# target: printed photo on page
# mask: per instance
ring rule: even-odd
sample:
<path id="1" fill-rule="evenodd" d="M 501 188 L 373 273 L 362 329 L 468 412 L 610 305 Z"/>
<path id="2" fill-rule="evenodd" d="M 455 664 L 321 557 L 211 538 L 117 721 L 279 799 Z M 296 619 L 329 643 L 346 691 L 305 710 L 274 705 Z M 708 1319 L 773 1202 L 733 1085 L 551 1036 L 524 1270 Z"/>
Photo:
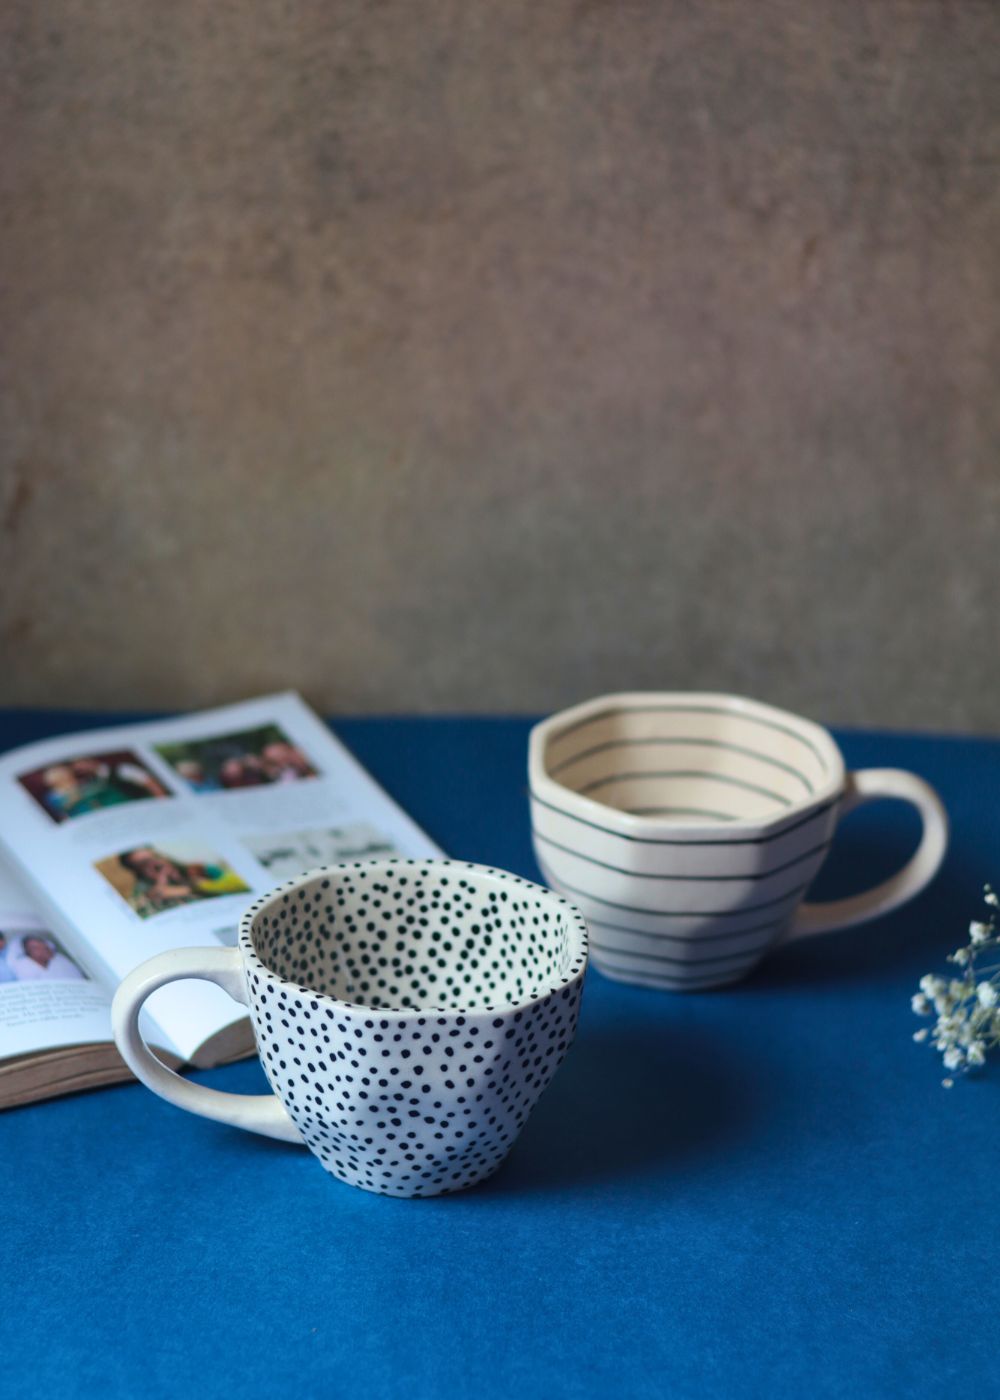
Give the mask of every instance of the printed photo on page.
<path id="1" fill-rule="evenodd" d="M 72 956 L 32 906 L 30 894 L 0 859 L 0 1062 L 58 1047 L 110 1040 L 109 994 L 95 982 L 77 959 Z"/>

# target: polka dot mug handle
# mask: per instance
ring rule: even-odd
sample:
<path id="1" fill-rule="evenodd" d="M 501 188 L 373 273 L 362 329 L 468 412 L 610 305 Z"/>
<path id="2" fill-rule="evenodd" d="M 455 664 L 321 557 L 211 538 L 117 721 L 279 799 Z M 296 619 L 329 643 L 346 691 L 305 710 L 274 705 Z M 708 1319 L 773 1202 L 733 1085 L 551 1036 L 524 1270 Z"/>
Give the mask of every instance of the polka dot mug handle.
<path id="1" fill-rule="evenodd" d="M 921 840 L 914 855 L 895 875 L 871 889 L 845 899 L 802 904 L 784 941 L 852 927 L 887 913 L 916 896 L 931 880 L 942 863 L 948 845 L 949 823 L 943 804 L 932 787 L 913 773 L 894 769 L 867 769 L 848 774 L 839 817 L 866 802 L 884 798 L 905 800 L 917 808 L 923 824 Z"/>
<path id="2" fill-rule="evenodd" d="M 238 1002 L 248 1004 L 241 952 L 228 948 L 191 948 L 166 952 L 143 963 L 122 981 L 113 999 L 111 1013 L 114 1038 L 125 1063 L 143 1084 L 170 1103 L 207 1118 L 281 1140 L 302 1143 L 300 1135 L 279 1099 L 273 1095 L 241 1095 L 215 1090 L 192 1082 L 173 1072 L 156 1058 L 143 1039 L 139 1027 L 140 1011 L 149 995 L 163 985 L 185 978 L 198 978 L 216 983 Z"/>

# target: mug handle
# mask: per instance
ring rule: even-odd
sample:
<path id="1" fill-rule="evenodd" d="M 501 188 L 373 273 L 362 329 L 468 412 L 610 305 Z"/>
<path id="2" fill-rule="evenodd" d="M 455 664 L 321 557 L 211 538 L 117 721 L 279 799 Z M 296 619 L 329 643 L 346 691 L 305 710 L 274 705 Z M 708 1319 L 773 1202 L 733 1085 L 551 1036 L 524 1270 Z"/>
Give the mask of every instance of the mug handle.
<path id="1" fill-rule="evenodd" d="M 140 1011 L 147 997 L 161 986 L 184 978 L 199 978 L 218 984 L 235 1000 L 246 1005 L 248 1000 L 241 953 L 236 948 L 190 948 L 165 952 L 143 963 L 123 980 L 113 998 L 111 1012 L 113 1035 L 123 1059 L 139 1080 L 159 1096 L 181 1108 L 210 1119 L 284 1141 L 302 1143 L 302 1137 L 276 1095 L 241 1095 L 212 1089 L 196 1084 L 173 1072 L 157 1059 L 144 1041 L 139 1028 Z"/>
<path id="2" fill-rule="evenodd" d="M 942 863 L 948 843 L 948 818 L 940 798 L 929 784 L 909 771 L 893 769 L 867 769 L 848 774 L 840 812 L 841 817 L 863 803 L 880 798 L 895 798 L 909 802 L 917 808 L 923 823 L 922 837 L 916 852 L 905 866 L 889 879 L 869 890 L 845 899 L 801 904 L 783 942 L 848 928 L 889 912 L 918 894 L 931 880 Z"/>

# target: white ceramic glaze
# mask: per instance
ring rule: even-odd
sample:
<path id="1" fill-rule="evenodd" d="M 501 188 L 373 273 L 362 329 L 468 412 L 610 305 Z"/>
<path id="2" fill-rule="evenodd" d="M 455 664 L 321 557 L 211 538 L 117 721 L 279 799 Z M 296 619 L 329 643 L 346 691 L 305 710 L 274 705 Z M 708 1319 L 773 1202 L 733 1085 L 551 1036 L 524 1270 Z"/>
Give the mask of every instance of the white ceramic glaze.
<path id="1" fill-rule="evenodd" d="M 139 1079 L 160 1096 L 197 1114 L 272 1137 L 305 1143 L 333 1176 L 373 1192 L 404 1197 L 435 1195 L 462 1189 L 488 1177 L 500 1165 L 573 1040 L 587 960 L 587 931 L 581 915 L 567 900 L 504 871 L 450 861 L 371 861 L 319 869 L 282 885 L 246 910 L 236 949 L 184 949 L 152 958 L 124 980 L 113 1001 L 112 1021 L 119 1050 Z M 142 1003 L 157 987 L 185 976 L 211 979 L 249 1007 L 259 1052 L 275 1095 L 239 1096 L 190 1083 L 162 1065 L 143 1042 L 138 1024 Z"/>
<path id="2" fill-rule="evenodd" d="M 581 907 L 592 933 L 591 949 L 595 965 L 610 978 L 673 990 L 708 988 L 738 981 L 774 946 L 788 939 L 845 928 L 885 913 L 917 894 L 935 874 L 947 849 L 948 819 L 936 792 L 918 776 L 898 770 L 847 772 L 839 749 L 828 731 L 810 721 L 761 703 L 727 694 L 671 692 L 606 695 L 556 714 L 533 728 L 528 751 L 533 844 L 546 881 Z M 922 817 L 923 837 L 912 859 L 889 881 L 850 899 L 824 904 L 803 903 L 804 895 L 824 860 L 841 816 L 859 804 L 883 796 L 911 801 Z"/>

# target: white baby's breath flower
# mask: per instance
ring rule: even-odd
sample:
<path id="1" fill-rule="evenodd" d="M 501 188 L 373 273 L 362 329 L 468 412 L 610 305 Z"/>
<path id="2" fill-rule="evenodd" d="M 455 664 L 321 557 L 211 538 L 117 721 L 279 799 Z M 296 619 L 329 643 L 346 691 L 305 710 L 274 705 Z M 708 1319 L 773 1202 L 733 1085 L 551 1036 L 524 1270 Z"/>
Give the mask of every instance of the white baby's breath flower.
<path id="1" fill-rule="evenodd" d="M 952 1088 L 954 1085 L 954 1080 L 950 1078 L 946 1078 L 942 1080 L 942 1086 L 948 1089 Z"/>
<path id="2" fill-rule="evenodd" d="M 918 1015 L 936 1014 L 933 1025 L 912 1033 L 916 1043 L 929 1043 L 941 1054 L 945 1070 L 963 1073 L 985 1064 L 991 1050 L 1000 1049 L 1000 961 L 987 967 L 988 954 L 1000 946 L 1000 930 L 996 913 L 991 912 L 987 918 L 972 920 L 968 926 L 969 942 L 948 956 L 948 961 L 960 968 L 960 975 L 948 978 L 927 974 L 919 980 L 919 992 L 911 996 L 911 1009 Z M 991 909 L 1000 908 L 1000 897 L 989 884 L 984 889 L 984 899 Z M 951 1088 L 955 1080 L 949 1077 L 942 1081 L 945 1087 Z"/>

